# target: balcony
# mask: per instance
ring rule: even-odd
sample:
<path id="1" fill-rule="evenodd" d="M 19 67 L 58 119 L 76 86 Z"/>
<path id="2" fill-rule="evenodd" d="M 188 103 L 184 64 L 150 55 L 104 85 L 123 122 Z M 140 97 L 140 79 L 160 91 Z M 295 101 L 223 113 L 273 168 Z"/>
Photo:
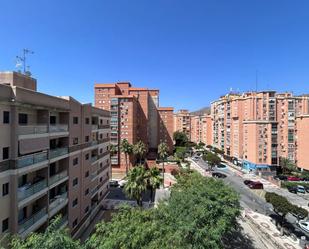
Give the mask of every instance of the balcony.
<path id="1" fill-rule="evenodd" d="M 99 124 L 98 129 L 110 129 L 110 125 L 100 125 Z"/>
<path id="2" fill-rule="evenodd" d="M 35 228 L 33 229 L 29 229 L 35 225 L 39 226 L 38 227 L 42 224 L 47 220 L 47 215 L 46 208 L 44 208 L 34 214 L 30 217 L 26 219 L 25 219 L 19 223 L 19 234 L 23 234 L 26 235 L 31 232 L 35 230 Z"/>
<path id="3" fill-rule="evenodd" d="M 61 156 L 68 154 L 68 148 L 66 147 L 62 148 L 59 148 L 50 150 L 49 153 L 49 158 L 51 159 Z"/>
<path id="4" fill-rule="evenodd" d="M 50 186 L 58 182 L 59 182 L 63 179 L 64 179 L 68 176 L 68 172 L 66 170 L 64 171 L 63 171 L 60 173 L 54 175 L 49 178 L 49 186 Z"/>
<path id="5" fill-rule="evenodd" d="M 54 198 L 50 200 L 49 207 L 49 209 L 50 215 L 54 215 L 56 213 L 66 205 L 68 201 L 68 197 L 67 192 L 66 192 L 62 194 L 54 197 Z"/>
<path id="6" fill-rule="evenodd" d="M 47 125 L 29 125 L 25 126 L 19 126 L 18 131 L 18 135 L 24 135 L 37 134 L 41 134 L 48 133 L 48 129 Z"/>
<path id="7" fill-rule="evenodd" d="M 68 132 L 68 125 L 64 124 L 60 124 L 56 125 L 50 125 L 49 130 L 50 133 L 67 132 Z"/>
<path id="8" fill-rule="evenodd" d="M 45 179 L 33 184 L 29 183 L 19 188 L 18 189 L 18 201 L 21 201 L 39 192 L 45 188 L 47 187 L 47 183 L 46 179 Z"/>
<path id="9" fill-rule="evenodd" d="M 93 124 L 92 126 L 92 130 L 98 130 L 98 125 L 97 124 Z"/>
<path id="10" fill-rule="evenodd" d="M 34 154 L 33 154 L 21 157 L 20 156 L 17 160 L 17 167 L 20 168 L 26 167 L 34 164 L 42 162 L 48 160 L 47 152 L 42 152 Z"/>

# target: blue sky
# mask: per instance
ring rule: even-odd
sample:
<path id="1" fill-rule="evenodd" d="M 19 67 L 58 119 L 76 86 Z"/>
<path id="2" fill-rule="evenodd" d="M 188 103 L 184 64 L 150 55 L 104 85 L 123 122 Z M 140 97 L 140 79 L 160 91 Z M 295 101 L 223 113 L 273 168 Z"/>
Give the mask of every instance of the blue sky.
<path id="1" fill-rule="evenodd" d="M 233 89 L 243 91 L 255 89 L 255 74 L 258 69 L 258 90 L 271 89 L 285 91 L 292 91 L 297 94 L 309 92 L 309 0 L 155 0 L 92 0 L 85 1 L 61 0 L 0 0 L 1 11 L 0 70 L 13 70 L 15 66 L 15 56 L 21 53 L 22 48 L 26 47 L 35 51 L 34 55 L 29 56 L 29 62 L 34 76 L 38 79 L 40 91 L 55 95 L 70 95 L 83 102 L 94 102 L 93 82 L 131 81 L 134 86 L 143 87 L 160 88 L 160 106 L 173 106 L 177 109 L 186 108 L 193 110 L 206 106 L 213 100 Z"/>

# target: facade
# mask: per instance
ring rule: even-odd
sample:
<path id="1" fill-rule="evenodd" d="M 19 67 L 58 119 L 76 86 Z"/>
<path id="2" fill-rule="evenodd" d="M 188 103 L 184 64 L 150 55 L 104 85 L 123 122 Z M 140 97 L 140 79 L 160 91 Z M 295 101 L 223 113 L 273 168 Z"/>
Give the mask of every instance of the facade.
<path id="1" fill-rule="evenodd" d="M 1 212 L 0 216 L 1 236 L 8 233 L 17 234 L 25 238 L 30 232 L 44 231 L 52 219 L 57 215 L 62 214 L 61 226 L 68 226 L 73 236 L 77 238 L 98 211 L 102 201 L 108 193 L 108 185 L 110 174 L 110 157 L 109 153 L 110 135 L 110 112 L 93 107 L 89 104 L 82 104 L 71 97 L 56 97 L 41 93 L 36 91 L 36 80 L 22 74 L 13 72 L 0 73 L 0 174 L 1 196 L 0 200 Z"/>
<path id="2" fill-rule="evenodd" d="M 111 112 L 111 143 L 116 146 L 117 152 L 111 159 L 113 175 L 117 177 L 122 177 L 126 169 L 125 155 L 120 150 L 120 144 L 123 139 L 127 139 L 130 144 L 134 144 L 139 141 L 141 141 L 147 146 L 148 150 L 147 159 L 155 159 L 158 145 L 162 139 L 167 141 L 171 151 L 173 148 L 171 127 L 173 120 L 170 119 L 170 108 L 165 109 L 159 106 L 159 90 L 155 89 L 141 88 L 135 88 L 128 82 L 118 82 L 111 84 L 95 84 L 95 106 L 101 109 L 110 110 Z M 135 162 L 135 158 L 131 155 L 129 159 L 129 167 L 133 166 Z M 165 118 L 169 123 L 164 122 Z"/>
<path id="3" fill-rule="evenodd" d="M 196 116 L 191 116 L 191 127 L 190 125 L 191 130 L 190 133 L 191 141 L 197 143 L 197 144 L 201 142 L 207 145 L 212 145 L 212 120 L 210 115 L 200 115 Z"/>
<path id="4" fill-rule="evenodd" d="M 290 93 L 277 93 L 274 91 L 264 91 L 262 92 L 249 92 L 241 94 L 228 94 L 211 103 L 211 114 L 213 121 L 213 145 L 225 151 L 226 155 L 242 161 L 244 168 L 251 170 L 267 168 L 278 166 L 280 157 L 288 158 L 294 162 L 297 162 L 297 150 L 296 146 L 297 142 L 296 133 L 300 131 L 296 129 L 298 116 L 308 113 L 308 97 L 304 96 L 294 96 Z"/>
<path id="5" fill-rule="evenodd" d="M 192 116 L 188 110 L 183 109 L 181 110 L 180 110 L 174 114 L 174 131 L 179 131 L 184 132 L 187 136 L 190 141 L 191 139 L 191 118 Z"/>
<path id="6" fill-rule="evenodd" d="M 174 109 L 173 107 L 159 107 L 158 110 L 159 115 L 158 126 L 159 132 L 158 130 L 159 138 L 159 143 L 164 142 L 166 143 L 169 149 L 169 152 L 172 153 L 173 151 L 173 137 L 174 127 L 173 123 L 174 119 L 173 115 Z"/>

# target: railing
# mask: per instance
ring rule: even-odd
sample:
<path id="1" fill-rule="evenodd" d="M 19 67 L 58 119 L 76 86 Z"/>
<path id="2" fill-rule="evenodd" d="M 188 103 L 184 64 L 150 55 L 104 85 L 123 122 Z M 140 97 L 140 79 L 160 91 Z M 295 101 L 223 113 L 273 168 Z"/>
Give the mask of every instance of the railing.
<path id="1" fill-rule="evenodd" d="M 93 145 L 97 145 L 98 143 L 98 141 L 97 140 L 93 140 L 91 143 L 92 147 Z"/>
<path id="2" fill-rule="evenodd" d="M 19 126 L 18 130 L 18 134 L 21 135 L 38 134 L 48 133 L 48 129 L 47 125 L 32 125 L 28 126 L 28 125 L 26 126 Z"/>
<path id="3" fill-rule="evenodd" d="M 66 171 L 67 170 L 63 171 L 60 173 L 54 175 L 49 178 L 49 186 L 50 186 L 59 181 L 68 176 L 68 172 Z"/>
<path id="4" fill-rule="evenodd" d="M 96 124 L 97 125 L 92 125 L 92 130 L 97 130 L 98 129 L 98 125 Z"/>
<path id="5" fill-rule="evenodd" d="M 68 130 L 68 125 L 64 124 L 60 124 L 56 125 L 50 125 L 49 130 L 49 132 L 67 132 Z"/>
<path id="6" fill-rule="evenodd" d="M 25 156 L 19 157 L 17 160 L 17 167 L 20 168 L 32 165 L 40 162 L 45 161 L 48 159 L 46 150 L 45 152 L 42 152 Z"/>
<path id="7" fill-rule="evenodd" d="M 91 180 L 92 180 L 98 175 L 97 172 L 95 172 L 91 174 Z"/>
<path id="8" fill-rule="evenodd" d="M 41 210 L 34 214 L 29 218 L 24 220 L 20 223 L 19 224 L 19 232 L 20 234 L 27 230 L 28 229 L 43 217 L 47 214 L 46 209 L 46 208 L 41 209 Z"/>
<path id="9" fill-rule="evenodd" d="M 60 148 L 54 149 L 49 151 L 49 157 L 50 159 L 61 156 L 67 154 L 68 154 L 68 148 L 66 147 L 62 148 Z"/>
<path id="10" fill-rule="evenodd" d="M 68 222 L 68 215 L 66 214 L 65 216 L 61 217 L 61 221 L 60 219 L 59 224 L 57 224 L 58 226 L 57 227 L 58 229 L 62 227 L 64 224 Z"/>
<path id="11" fill-rule="evenodd" d="M 98 125 L 98 129 L 109 129 L 110 127 L 110 125 Z"/>
<path id="12" fill-rule="evenodd" d="M 52 210 L 59 206 L 62 202 L 63 204 L 67 198 L 67 192 L 66 192 L 62 194 L 57 197 L 50 202 L 49 206 L 49 210 Z"/>
<path id="13" fill-rule="evenodd" d="M 25 185 L 19 188 L 18 189 L 18 200 L 20 201 L 31 196 L 47 187 L 47 183 L 46 179 L 44 179 L 34 184 L 29 186 Z"/>

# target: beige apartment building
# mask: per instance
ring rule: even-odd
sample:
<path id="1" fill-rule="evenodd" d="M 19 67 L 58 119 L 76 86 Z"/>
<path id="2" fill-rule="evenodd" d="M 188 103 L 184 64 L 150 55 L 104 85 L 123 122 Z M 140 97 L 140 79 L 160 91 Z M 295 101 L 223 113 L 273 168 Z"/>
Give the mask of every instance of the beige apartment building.
<path id="1" fill-rule="evenodd" d="M 308 114 L 308 97 L 302 96 L 294 96 L 290 93 L 277 93 L 274 91 L 263 91 L 261 92 L 248 92 L 240 94 L 228 94 L 211 103 L 211 114 L 213 121 L 213 145 L 225 151 L 226 155 L 234 159 L 242 162 L 245 169 L 250 170 L 269 168 L 274 168 L 279 165 L 279 158 L 284 157 L 298 163 L 298 158 L 302 158 L 301 156 L 302 152 L 297 140 L 302 139 L 298 134 L 304 131 L 297 129 L 298 116 Z M 303 123 L 300 127 L 304 127 Z"/>
<path id="2" fill-rule="evenodd" d="M 127 82 L 118 82 L 110 84 L 95 84 L 95 106 L 98 108 L 111 111 L 111 143 L 115 145 L 118 152 L 110 158 L 114 177 L 122 177 L 126 169 L 125 155 L 120 150 L 120 144 L 123 139 L 127 139 L 130 144 L 134 144 L 141 140 L 147 146 L 148 150 L 147 160 L 156 160 L 158 143 L 166 141 L 171 151 L 173 150 L 172 133 L 173 121 L 171 118 L 172 108 L 167 108 L 159 107 L 159 90 L 155 89 L 141 88 L 132 87 L 131 83 Z M 135 164 L 135 158 L 131 155 L 129 159 L 129 168 Z"/>
<path id="3" fill-rule="evenodd" d="M 174 131 L 179 131 L 184 132 L 187 136 L 190 141 L 191 139 L 191 118 L 192 116 L 189 111 L 185 109 L 182 109 L 175 113 L 174 114 Z"/>
<path id="4" fill-rule="evenodd" d="M 79 237 L 90 221 L 99 211 L 102 201 L 108 193 L 108 185 L 110 174 L 110 157 L 109 153 L 110 139 L 110 113 L 87 104 L 82 104 L 71 97 L 57 97 L 38 92 L 36 80 L 23 74 L 12 72 L 2 72 L 0 76 L 0 196 L 0 225 L 1 237 L 7 233 L 18 234 L 22 237 L 26 237 L 29 233 L 37 231 L 44 231 L 52 219 L 57 215 L 62 214 L 61 226 L 67 226 L 74 237 Z"/>
<path id="5" fill-rule="evenodd" d="M 197 143 L 197 144 L 201 142 L 207 145 L 212 145 L 212 119 L 210 115 L 208 115 L 204 114 L 204 115 L 191 116 L 190 135 L 192 143 L 193 142 Z"/>

